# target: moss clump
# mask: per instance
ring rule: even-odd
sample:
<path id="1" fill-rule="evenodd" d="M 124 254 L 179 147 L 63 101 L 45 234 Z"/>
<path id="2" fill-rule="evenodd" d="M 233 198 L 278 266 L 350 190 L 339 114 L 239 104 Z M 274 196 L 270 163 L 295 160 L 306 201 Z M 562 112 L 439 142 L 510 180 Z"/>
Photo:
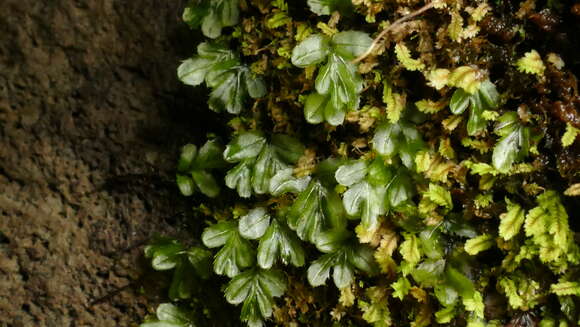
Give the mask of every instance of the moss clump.
<path id="1" fill-rule="evenodd" d="M 450 324 L 454 326 L 579 324 L 580 254 L 576 220 L 570 216 L 578 209 L 579 147 L 576 137 L 580 122 L 576 76 L 580 66 L 574 55 L 579 43 L 577 8 L 559 2 L 403 1 L 327 1 L 193 0 L 185 11 L 184 20 L 211 38 L 197 46 L 197 53 L 182 63 L 177 74 L 184 83 L 196 86 L 205 84 L 210 91 L 208 109 L 223 113 L 232 135 L 210 136 L 208 140 L 194 140 L 198 147 L 185 145 L 179 164 L 178 183 L 185 196 L 194 194 L 193 203 L 209 225 L 201 235 L 194 235 L 203 243 L 188 249 L 173 240 L 160 240 L 147 249 L 156 269 L 176 269 L 171 298 L 188 307 L 190 279 L 208 278 L 208 264 L 216 274 L 227 276 L 223 294 L 229 303 L 241 306 L 240 319 L 250 326 L 261 326 L 271 321 L 284 326 L 372 325 L 379 326 Z M 158 311 L 157 318 L 181 326 L 200 317 L 175 318 Z M 186 314 L 177 307 L 166 305 L 159 309 Z M 202 247 L 218 250 L 212 254 Z"/>

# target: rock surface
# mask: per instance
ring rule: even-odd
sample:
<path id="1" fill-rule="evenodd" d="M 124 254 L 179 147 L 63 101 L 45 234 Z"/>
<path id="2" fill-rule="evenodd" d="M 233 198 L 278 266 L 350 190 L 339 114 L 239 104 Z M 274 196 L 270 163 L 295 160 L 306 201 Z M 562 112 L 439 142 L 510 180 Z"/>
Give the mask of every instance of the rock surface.
<path id="1" fill-rule="evenodd" d="M 200 107 L 203 116 L 196 115 L 195 101 L 204 103 L 203 96 L 193 94 L 193 89 L 181 86 L 174 74 L 179 61 L 193 52 L 191 33 L 179 18 L 184 1 L 57 0 L 51 1 L 22 0 L 2 0 L 0 6 L 0 169 L 0 326 L 135 326 L 156 301 L 137 291 L 143 265 L 139 260 L 143 244 L 155 233 L 173 234 L 180 201 L 172 181 L 173 169 L 179 146 L 202 134 L 207 110 Z"/>

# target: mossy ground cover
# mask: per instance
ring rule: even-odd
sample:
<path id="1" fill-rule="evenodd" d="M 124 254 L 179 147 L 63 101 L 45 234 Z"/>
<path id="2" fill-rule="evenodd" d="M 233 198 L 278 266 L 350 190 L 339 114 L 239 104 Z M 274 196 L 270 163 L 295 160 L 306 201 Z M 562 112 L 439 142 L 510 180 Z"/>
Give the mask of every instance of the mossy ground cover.
<path id="1" fill-rule="evenodd" d="M 577 88 L 580 6 L 562 1 L 435 1 L 311 0 L 307 1 L 193 0 L 183 14 L 184 21 L 208 37 L 179 68 L 178 76 L 184 83 L 209 90 L 208 109 L 222 114 L 231 134 L 211 134 L 184 147 L 178 164 L 177 183 L 183 195 L 191 196 L 199 224 L 207 224 L 203 233 L 186 240 L 158 239 L 145 250 L 155 269 L 174 272 L 169 295 L 174 304 L 164 303 L 145 326 L 182 326 L 210 321 L 215 314 L 200 302 L 195 286 L 213 274 L 222 275 L 224 300 L 240 307 L 240 320 L 250 326 L 276 325 L 289 326 L 416 326 L 443 325 L 494 326 L 577 325 L 580 295 L 580 248 L 578 244 L 579 146 L 576 140 L 580 125 L 580 99 Z"/>

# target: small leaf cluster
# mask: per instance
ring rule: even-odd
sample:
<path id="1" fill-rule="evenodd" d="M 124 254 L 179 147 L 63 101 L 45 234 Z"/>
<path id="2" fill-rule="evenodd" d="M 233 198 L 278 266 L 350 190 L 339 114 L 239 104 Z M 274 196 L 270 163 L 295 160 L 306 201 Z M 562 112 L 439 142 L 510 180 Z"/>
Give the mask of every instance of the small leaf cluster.
<path id="1" fill-rule="evenodd" d="M 272 314 L 273 298 L 281 296 L 284 293 L 286 286 L 284 275 L 280 272 L 275 270 L 267 270 L 257 269 L 244 272 L 234 277 L 228 285 L 225 291 L 225 296 L 227 301 L 232 304 L 238 304 L 243 303 L 241 315 L 242 320 L 247 322 L 248 326 L 253 327 L 263 326 L 262 317 L 270 317 Z"/>
<path id="2" fill-rule="evenodd" d="M 402 120 L 401 120 L 396 123 L 386 123 L 378 126 L 373 137 L 373 148 L 380 154 L 390 158 L 391 157 L 398 156 L 403 164 L 411 170 L 414 166 L 416 156 L 420 150 L 424 149 L 424 144 L 421 136 L 418 130 L 413 125 Z"/>
<path id="3" fill-rule="evenodd" d="M 232 278 L 225 290 L 225 297 L 228 302 L 235 305 L 243 303 L 241 317 L 250 326 L 263 326 L 263 319 L 272 316 L 273 298 L 281 296 L 286 288 L 286 278 L 284 274 L 272 268 L 278 261 L 297 266 L 304 265 L 305 255 L 301 244 L 295 234 L 280 220 L 271 218 L 267 213 L 265 208 L 259 207 L 250 211 L 237 222 L 231 221 L 222 221 L 206 228 L 201 237 L 203 244 L 208 248 L 220 248 L 213 258 L 213 271 L 219 275 L 225 275 Z M 209 277 L 212 258 L 211 251 L 198 247 L 193 247 L 187 250 L 177 241 L 170 239 L 161 239 L 146 247 L 146 256 L 152 259 L 152 266 L 158 270 L 174 269 L 174 276 L 169 294 L 172 299 L 187 299 L 191 293 L 185 293 L 191 288 L 193 279 L 191 274 L 194 273 L 201 278 Z M 257 252 L 250 240 L 260 240 Z M 157 326 L 152 323 L 141 326 Z M 160 321 L 168 320 L 158 317 Z"/>
<path id="4" fill-rule="evenodd" d="M 156 313 L 156 319 L 149 319 L 145 322 L 140 325 L 142 327 L 188 327 L 195 326 L 191 317 L 191 313 L 188 312 L 182 308 L 170 303 L 163 303 L 158 306 Z"/>
<path id="5" fill-rule="evenodd" d="M 538 206 L 534 207 L 527 213 L 524 227 L 526 236 L 532 238 L 527 242 L 528 250 L 537 252 L 541 261 L 551 263 L 555 269 L 560 269 L 570 263 L 577 264 L 580 260 L 580 254 L 578 245 L 574 239 L 573 233 L 570 229 L 567 212 L 561 202 L 559 195 L 555 192 L 550 190 L 545 192 L 537 197 Z"/>
<path id="6" fill-rule="evenodd" d="M 516 112 L 507 112 L 499 118 L 498 123 L 495 129 L 495 133 L 501 137 L 493 151 L 492 161 L 494 168 L 501 172 L 505 172 L 509 171 L 513 163 L 520 161 L 527 156 L 530 148 L 530 128 L 522 124 L 519 120 Z"/>
<path id="7" fill-rule="evenodd" d="M 331 269 L 334 283 L 338 288 L 344 288 L 349 286 L 354 279 L 355 269 L 370 273 L 374 273 L 376 269 L 376 265 L 374 261 L 372 249 L 360 244 L 355 240 L 349 240 L 351 235 L 343 231 L 332 231 L 321 235 L 317 243 L 317 248 L 325 254 L 313 262 L 308 269 L 307 274 L 308 280 L 312 286 L 323 286 L 329 277 Z"/>
<path id="8" fill-rule="evenodd" d="M 186 196 L 190 196 L 197 190 L 209 197 L 216 197 L 219 193 L 220 189 L 219 185 L 214 177 L 210 172 L 211 170 L 224 167 L 225 162 L 222 157 L 223 147 L 217 140 L 209 140 L 198 150 L 196 146 L 192 144 L 185 145 L 182 149 L 177 169 L 178 173 L 176 178 L 178 186 L 182 194 Z"/>
<path id="9" fill-rule="evenodd" d="M 459 88 L 454 92 L 449 105 L 451 112 L 456 115 L 460 115 L 469 107 L 469 117 L 466 127 L 469 135 L 475 135 L 481 132 L 486 128 L 487 122 L 483 115 L 486 110 L 493 110 L 497 108 L 499 104 L 498 102 L 499 96 L 495 86 L 488 79 L 487 81 L 482 82 L 478 89 L 472 94 L 462 88 Z"/>
<path id="10" fill-rule="evenodd" d="M 235 167 L 229 170 L 225 178 L 225 182 L 228 187 L 237 190 L 239 196 L 247 198 L 251 196 L 252 192 L 256 194 L 261 194 L 268 193 L 270 189 L 270 182 L 275 175 L 280 171 L 290 167 L 290 165 L 298 161 L 304 151 L 304 146 L 297 140 L 289 136 L 281 134 L 274 135 L 269 143 L 260 132 L 243 132 L 236 136 L 226 147 L 224 153 L 224 158 L 227 162 L 236 163 Z"/>
<path id="11" fill-rule="evenodd" d="M 151 259 L 151 264 L 154 269 L 160 271 L 173 270 L 173 275 L 171 285 L 169 291 L 169 296 L 172 300 L 181 299 L 187 299 L 191 297 L 194 288 L 200 279 L 207 279 L 210 274 L 211 252 L 204 248 L 198 246 L 194 246 L 187 248 L 182 244 L 174 239 L 166 238 L 158 238 L 148 245 L 145 249 L 145 256 Z M 197 275 L 198 279 L 190 278 Z"/>
<path id="12" fill-rule="evenodd" d="M 410 177 L 404 168 L 394 168 L 385 164 L 383 159 L 378 158 L 369 163 L 365 161 L 358 161 L 342 165 L 336 172 L 336 179 L 338 183 L 348 188 L 343 195 L 343 204 L 347 214 L 354 217 L 360 217 L 361 221 L 363 227 L 369 230 L 374 230 L 380 225 L 379 216 L 384 214 L 389 210 L 395 210 L 399 207 L 403 206 L 411 201 L 415 191 Z"/>
<path id="13" fill-rule="evenodd" d="M 358 109 L 360 100 L 360 94 L 363 88 L 363 81 L 351 60 L 365 52 L 373 41 L 366 33 L 358 31 L 342 31 L 330 37 L 320 34 L 315 34 L 310 36 L 297 45 L 292 52 L 292 62 L 295 66 L 304 68 L 312 65 L 323 64 L 319 71 L 315 81 L 315 91 L 307 96 L 304 106 L 304 115 L 307 122 L 317 124 L 325 121 L 332 125 L 339 125 L 343 123 L 347 112 Z"/>
<path id="14" fill-rule="evenodd" d="M 178 68 L 178 77 L 183 83 L 194 86 L 200 85 L 205 81 L 206 85 L 212 89 L 208 104 L 210 109 L 217 112 L 227 111 L 232 114 L 239 114 L 247 101 L 248 96 L 252 98 L 259 98 L 264 96 L 267 92 L 265 82 L 259 77 L 255 76 L 248 66 L 241 63 L 237 55 L 222 43 L 212 42 L 205 42 L 200 44 L 197 48 L 198 55 L 184 61 Z"/>
<path id="15" fill-rule="evenodd" d="M 239 7 L 239 0 L 190 0 L 183 13 L 183 20 L 192 28 L 196 29 L 200 27 L 205 36 L 213 39 L 220 36 L 223 28 L 236 25 L 239 21 L 240 12 Z"/>
<path id="16" fill-rule="evenodd" d="M 444 245 L 453 237 L 473 237 L 475 233 L 474 229 L 458 217 L 451 221 L 442 224 L 440 228 L 428 228 L 418 233 L 410 231 L 403 234 L 405 239 L 400 246 L 399 250 L 403 260 L 400 266 L 402 271 L 401 275 L 391 286 L 393 290 L 392 296 L 401 300 L 409 296 L 417 296 L 412 293 L 413 289 L 413 282 L 422 289 L 432 289 L 434 295 L 441 307 L 434 315 L 436 322 L 442 324 L 451 322 L 462 309 L 467 311 L 471 320 L 484 319 L 482 294 L 478 291 L 476 282 L 470 277 L 473 266 L 465 257 L 465 253 L 459 248 L 452 249 L 448 254 Z"/>

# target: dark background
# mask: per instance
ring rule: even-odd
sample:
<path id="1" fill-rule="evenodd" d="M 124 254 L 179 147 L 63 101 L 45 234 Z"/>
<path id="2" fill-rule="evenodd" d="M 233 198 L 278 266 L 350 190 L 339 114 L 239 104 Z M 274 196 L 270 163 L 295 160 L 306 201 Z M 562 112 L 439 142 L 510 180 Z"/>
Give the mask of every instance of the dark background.
<path id="1" fill-rule="evenodd" d="M 161 300 L 163 291 L 142 291 L 143 260 L 139 258 L 145 242 L 156 233 L 176 235 L 183 203 L 173 183 L 173 171 L 179 148 L 186 142 L 202 143 L 207 128 L 215 118 L 206 108 L 204 95 L 179 83 L 174 72 L 180 61 L 195 52 L 194 34 L 180 21 L 184 0 L 41 0 L 0 0 L 0 326 L 133 326 Z"/>

